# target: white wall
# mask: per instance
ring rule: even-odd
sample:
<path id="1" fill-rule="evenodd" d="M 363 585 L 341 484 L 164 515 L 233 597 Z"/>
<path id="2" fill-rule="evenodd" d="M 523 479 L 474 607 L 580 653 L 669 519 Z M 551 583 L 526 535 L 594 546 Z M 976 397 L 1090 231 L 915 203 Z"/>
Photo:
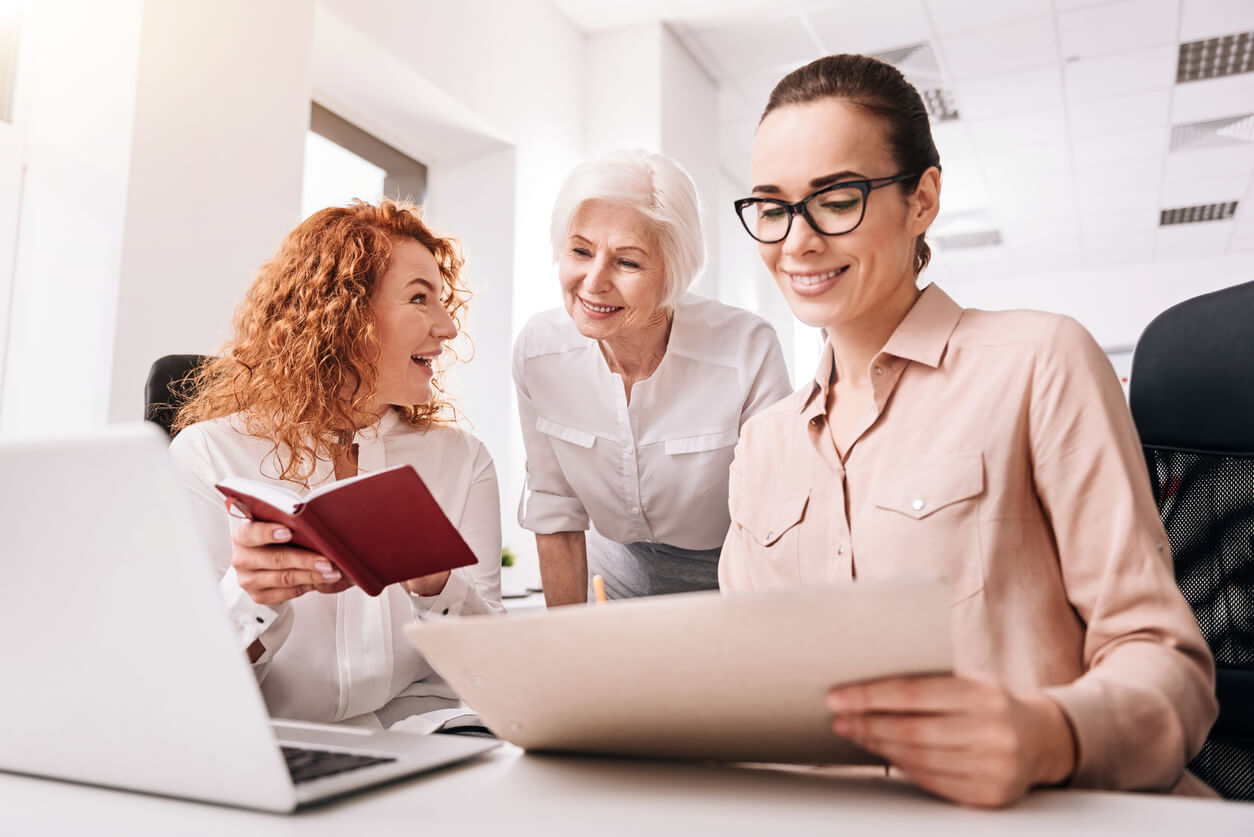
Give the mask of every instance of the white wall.
<path id="1" fill-rule="evenodd" d="M 142 417 L 142 386 L 150 363 L 164 353 L 211 352 L 229 335 L 227 318 L 262 263 L 273 255 L 282 237 L 299 222 L 303 153 L 309 117 L 312 0 L 181 0 L 177 3 L 149 0 L 144 6 L 117 316 L 118 339 L 114 352 L 109 417 L 115 421 Z"/>
<path id="2" fill-rule="evenodd" d="M 3 236 L 14 248 L 0 247 L 12 269 L 13 286 L 0 403 L 0 427 L 6 432 L 52 430 L 87 423 L 103 423 L 107 415 L 120 267 L 130 166 L 142 9 L 141 0 L 120 0 L 106 5 L 72 0 L 25 4 L 15 95 L 14 130 L 5 141 L 5 182 L 12 183 L 25 164 L 20 196 L 6 191 Z M 18 217 L 13 217 L 11 200 L 20 200 Z M 133 389 L 138 403 L 143 378 Z"/>

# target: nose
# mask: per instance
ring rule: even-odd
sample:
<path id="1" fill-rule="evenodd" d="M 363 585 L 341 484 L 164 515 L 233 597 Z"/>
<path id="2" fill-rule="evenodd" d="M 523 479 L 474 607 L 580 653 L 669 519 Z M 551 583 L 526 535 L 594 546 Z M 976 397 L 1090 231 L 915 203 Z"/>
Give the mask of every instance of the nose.
<path id="1" fill-rule="evenodd" d="M 456 325 L 449 311 L 442 305 L 440 305 L 432 323 L 431 334 L 441 340 L 451 340 L 457 336 L 458 330 Z"/>
<path id="2" fill-rule="evenodd" d="M 591 294 L 604 294 L 610 292 L 613 287 L 609 266 L 606 258 L 599 257 L 589 265 L 582 282 L 584 290 Z"/>
<path id="3" fill-rule="evenodd" d="M 825 237 L 816 232 L 804 216 L 798 213 L 792 218 L 791 226 L 787 235 L 780 244 L 783 254 L 790 257 L 800 257 L 819 252 L 826 246 Z"/>

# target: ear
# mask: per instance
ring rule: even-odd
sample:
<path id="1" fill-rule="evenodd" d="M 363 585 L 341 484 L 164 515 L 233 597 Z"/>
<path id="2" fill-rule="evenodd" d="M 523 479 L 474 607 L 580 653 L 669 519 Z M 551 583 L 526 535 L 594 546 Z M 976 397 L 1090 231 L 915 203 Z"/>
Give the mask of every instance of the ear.
<path id="1" fill-rule="evenodd" d="M 935 167 L 929 167 L 921 176 L 917 187 L 910 197 L 908 223 L 912 237 L 925 233 L 935 219 L 939 211 L 940 171 Z"/>

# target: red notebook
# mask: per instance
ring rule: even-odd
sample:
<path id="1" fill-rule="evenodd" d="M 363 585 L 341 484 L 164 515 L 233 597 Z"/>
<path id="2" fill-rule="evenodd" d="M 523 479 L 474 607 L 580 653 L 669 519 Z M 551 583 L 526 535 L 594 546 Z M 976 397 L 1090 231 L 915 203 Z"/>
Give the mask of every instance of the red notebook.
<path id="1" fill-rule="evenodd" d="M 286 488 L 240 477 L 228 477 L 216 485 L 230 506 L 254 520 L 284 524 L 292 531 L 292 544 L 326 555 L 357 587 L 374 597 L 390 584 L 478 562 L 474 555 L 412 466 L 403 465 L 326 484 L 303 497 Z"/>

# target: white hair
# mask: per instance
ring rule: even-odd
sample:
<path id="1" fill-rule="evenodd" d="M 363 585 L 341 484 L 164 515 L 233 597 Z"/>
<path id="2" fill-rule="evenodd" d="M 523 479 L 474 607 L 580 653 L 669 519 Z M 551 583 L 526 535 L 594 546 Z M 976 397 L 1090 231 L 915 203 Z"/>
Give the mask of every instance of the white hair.
<path id="1" fill-rule="evenodd" d="M 551 240 L 555 262 L 565 249 L 571 223 L 578 209 L 588 201 L 598 200 L 628 207 L 637 211 L 646 218 L 657 236 L 664 266 L 663 307 L 671 308 L 703 270 L 706 257 L 700 217 L 700 204 L 693 180 L 679 164 L 665 155 L 639 150 L 618 150 L 578 163 L 563 182 L 554 205 L 551 224 Z"/>

